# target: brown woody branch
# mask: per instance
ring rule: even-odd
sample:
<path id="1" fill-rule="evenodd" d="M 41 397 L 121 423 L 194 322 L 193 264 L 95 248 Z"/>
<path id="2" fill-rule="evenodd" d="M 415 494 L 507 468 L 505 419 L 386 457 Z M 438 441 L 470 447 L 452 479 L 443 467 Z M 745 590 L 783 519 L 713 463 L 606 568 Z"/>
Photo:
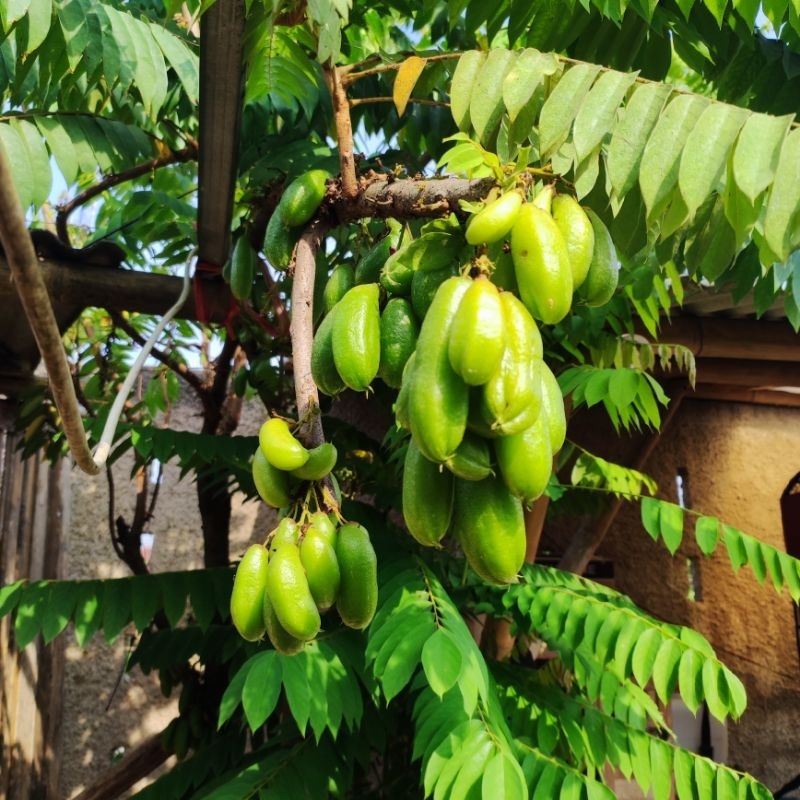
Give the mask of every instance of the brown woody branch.
<path id="1" fill-rule="evenodd" d="M 445 217 L 452 213 L 461 213 L 460 201 L 481 201 L 495 184 L 494 178 L 485 178 L 473 180 L 450 177 L 425 179 L 421 178 L 397 179 L 392 176 L 373 172 L 360 178 L 357 194 L 351 197 L 345 196 L 334 201 L 333 212 L 339 224 L 371 217 L 405 220 Z"/>
<path id="2" fill-rule="evenodd" d="M 62 343 L 58 326 L 14 185 L 5 150 L 0 144 L 0 240 L 22 305 L 42 356 L 50 379 L 53 398 L 61 415 L 63 428 L 71 451 L 79 467 L 89 474 L 95 475 L 99 472 L 88 446 L 70 369 Z"/>
<path id="3" fill-rule="evenodd" d="M 332 100 L 337 138 L 340 157 L 340 168 L 343 194 L 346 199 L 353 199 L 358 195 L 359 189 L 357 178 L 353 142 L 353 134 L 350 113 L 350 107 L 343 82 L 341 72 L 332 65 L 325 70 L 325 77 Z"/>
<path id="4" fill-rule="evenodd" d="M 298 418 L 303 424 L 301 436 L 308 447 L 316 447 L 325 440 L 319 413 L 319 394 L 311 372 L 311 351 L 313 339 L 313 322 L 314 316 L 313 303 L 316 268 L 316 253 L 328 228 L 328 223 L 316 220 L 307 228 L 298 241 L 296 252 L 292 294 L 292 314 L 290 328 L 297 412 Z"/>

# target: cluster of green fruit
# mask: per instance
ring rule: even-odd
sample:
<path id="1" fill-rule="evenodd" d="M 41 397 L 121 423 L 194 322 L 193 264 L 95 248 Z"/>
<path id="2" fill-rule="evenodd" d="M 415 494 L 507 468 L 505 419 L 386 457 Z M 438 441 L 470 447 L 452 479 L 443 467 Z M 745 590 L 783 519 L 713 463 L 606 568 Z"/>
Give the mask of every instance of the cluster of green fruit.
<path id="1" fill-rule="evenodd" d="M 617 285 L 618 263 L 611 237 L 600 219 L 568 195 L 557 195 L 549 185 L 530 202 L 516 189 L 491 200 L 468 220 L 465 232 L 445 221 L 426 225 L 420 236 L 391 251 L 377 276 L 357 267 L 351 279 L 332 274 L 325 289 L 326 314 L 318 327 L 312 349 L 312 374 L 320 390 L 334 396 L 346 388 L 364 392 L 377 377 L 399 391 L 394 408 L 398 426 L 411 432 L 403 473 L 403 514 L 410 533 L 423 545 L 439 547 L 446 533 L 455 536 L 474 571 L 486 580 L 501 584 L 516 580 L 526 549 L 523 507 L 542 495 L 549 483 L 554 457 L 563 445 L 567 428 L 562 395 L 554 375 L 543 359 L 543 343 L 536 321 L 553 326 L 568 314 L 576 297 L 588 306 L 608 303 Z M 471 258 L 465 258 L 465 242 L 471 249 Z M 365 258 L 384 247 L 381 241 Z"/>
<path id="2" fill-rule="evenodd" d="M 377 559 L 367 530 L 359 523 L 343 521 L 335 498 L 324 484 L 336 462 L 336 448 L 328 442 L 308 450 L 293 433 L 285 419 L 275 417 L 267 420 L 260 429 L 259 444 L 253 459 L 252 472 L 257 491 L 266 504 L 282 510 L 283 516 L 264 542 L 249 545 L 238 565 L 231 597 L 231 619 L 241 636 L 249 641 L 260 640 L 265 634 L 276 650 L 288 654 L 299 652 L 321 629 L 321 615 L 335 606 L 344 625 L 361 630 L 370 623 L 377 607 Z"/>

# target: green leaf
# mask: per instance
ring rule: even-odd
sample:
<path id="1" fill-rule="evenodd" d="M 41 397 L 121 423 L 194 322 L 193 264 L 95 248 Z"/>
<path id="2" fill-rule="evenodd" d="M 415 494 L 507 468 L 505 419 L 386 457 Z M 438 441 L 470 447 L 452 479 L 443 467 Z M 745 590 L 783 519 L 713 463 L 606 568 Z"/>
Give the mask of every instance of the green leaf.
<path id="1" fill-rule="evenodd" d="M 487 145 L 493 138 L 504 110 L 502 87 L 506 73 L 513 63 L 516 55 L 511 51 L 503 49 L 491 49 L 484 64 L 482 65 L 472 88 L 469 111 L 470 123 L 482 144 Z"/>
<path id="2" fill-rule="evenodd" d="M 664 106 L 673 90 L 669 85 L 658 83 L 647 83 L 635 87 L 624 109 L 620 121 L 614 129 L 609 146 L 607 160 L 607 171 L 614 197 L 622 199 L 638 181 L 642 155 L 653 128 L 660 117 Z"/>
<path id="3" fill-rule="evenodd" d="M 533 48 L 527 48 L 518 53 L 516 58 L 505 75 L 502 88 L 503 100 L 510 121 L 514 122 L 523 110 L 527 106 L 544 82 L 547 77 L 555 74 L 560 68 L 559 63 L 553 54 L 544 54 Z"/>
<path id="4" fill-rule="evenodd" d="M 753 114 L 744 124 L 733 152 L 732 169 L 734 180 L 747 199 L 753 204 L 759 196 L 772 182 L 778 165 L 781 149 L 794 116 L 773 117 L 765 114 Z"/>
<path id="5" fill-rule="evenodd" d="M 767 203 L 764 224 L 764 233 L 767 243 L 782 261 L 787 260 L 792 250 L 800 245 L 800 234 L 797 223 L 800 206 L 800 130 L 795 129 L 788 134 L 782 145 L 774 180 Z"/>
<path id="6" fill-rule="evenodd" d="M 27 586 L 18 602 L 14 620 L 14 639 L 18 649 L 22 650 L 29 645 L 41 630 L 43 612 L 46 606 L 49 589 L 47 581 L 38 581 Z"/>
<path id="7" fill-rule="evenodd" d="M 185 573 L 173 572 L 160 574 L 164 611 L 171 626 L 176 627 L 186 612 L 187 580 Z"/>
<path id="8" fill-rule="evenodd" d="M 476 79 L 486 60 L 487 54 L 481 51 L 473 50 L 464 53 L 459 59 L 454 72 L 450 88 L 450 109 L 459 131 L 467 131 L 470 126 L 470 100 Z"/>
<path id="9" fill-rule="evenodd" d="M 650 738 L 652 789 L 655 800 L 669 800 L 672 793 L 672 758 L 673 750 L 666 743 L 655 737 Z"/>
<path id="10" fill-rule="evenodd" d="M 273 711 L 276 705 L 280 694 L 282 677 L 284 677 L 283 664 L 279 654 L 273 650 L 269 650 L 256 655 L 248 662 L 249 666 L 244 679 L 241 691 L 241 702 L 248 724 L 253 731 L 261 727 Z M 220 708 L 220 723 L 221 725 L 224 710 Z"/>
<path id="11" fill-rule="evenodd" d="M 729 557 L 734 571 L 738 571 L 740 567 L 747 563 L 748 559 L 747 551 L 743 541 L 742 534 L 738 530 L 728 525 L 722 524 L 723 537 L 723 541 L 728 551 Z"/>
<path id="12" fill-rule="evenodd" d="M 678 680 L 678 669 L 683 651 L 679 643 L 672 639 L 664 639 L 654 659 L 652 674 L 652 681 L 657 694 L 662 703 L 667 703 L 671 698 Z"/>
<path id="13" fill-rule="evenodd" d="M 74 622 L 76 641 L 80 647 L 84 647 L 100 627 L 102 623 L 102 605 L 101 601 L 104 591 L 104 584 L 100 581 L 86 581 L 79 584 L 75 601 Z"/>
<path id="14" fill-rule="evenodd" d="M 450 632 L 444 629 L 438 629 L 424 644 L 421 654 L 421 660 L 425 675 L 431 688 L 440 698 L 455 685 L 463 671 L 463 659 L 461 651 Z"/>
<path id="15" fill-rule="evenodd" d="M 720 675 L 726 684 L 726 692 L 729 699 L 728 705 L 728 709 L 734 719 L 738 719 L 744 713 L 747 703 L 746 691 L 744 686 L 740 679 L 726 667 L 722 664 Z"/>
<path id="16" fill-rule="evenodd" d="M 705 108 L 694 126 L 689 133 L 680 161 L 678 183 L 680 193 L 686 205 L 688 217 L 693 217 L 695 212 L 700 206 L 714 191 L 718 191 L 726 169 L 729 154 L 738 134 L 749 114 L 745 110 L 724 104 L 712 103 Z"/>
<path id="17" fill-rule="evenodd" d="M 18 132 L 9 124 L 0 123 L 0 145 L 4 150 L 20 205 L 23 210 L 27 210 L 34 202 L 33 198 L 37 194 L 34 175 L 27 168 L 27 149 L 25 143 L 21 138 Z"/>
<path id="18" fill-rule="evenodd" d="M 42 621 L 42 634 L 45 643 L 49 643 L 64 630 L 72 617 L 77 597 L 77 584 L 67 581 L 53 581 L 50 585 Z"/>
<path id="19" fill-rule="evenodd" d="M 664 208 L 678 179 L 681 155 L 688 136 L 709 102 L 708 98 L 695 95 L 678 95 L 669 102 L 660 116 L 643 150 L 639 174 L 639 183 L 642 195 L 647 211 L 648 222 L 655 220 Z"/>
<path id="20" fill-rule="evenodd" d="M 315 687 L 310 686 L 306 672 L 306 658 L 299 658 L 295 656 L 280 656 L 281 661 L 284 687 L 289 708 L 301 734 L 304 736 L 311 712 L 311 695 Z"/>
<path id="21" fill-rule="evenodd" d="M 587 156 L 597 148 L 612 129 L 620 104 L 636 78 L 636 73 L 625 73 L 608 70 L 600 75 L 585 97 L 575 118 L 573 129 L 573 140 L 576 156 L 576 163 L 581 164 Z"/>
<path id="22" fill-rule="evenodd" d="M 104 581 L 104 589 L 102 605 L 103 632 L 107 642 L 111 644 L 118 635 L 131 619 L 131 584 L 130 579 L 111 579 Z"/>
<path id="23" fill-rule="evenodd" d="M 504 800 L 527 800 L 528 795 L 527 786 L 519 763 L 507 753 L 500 751 L 493 756 L 486 765 L 482 779 L 482 797 L 489 797 L 504 798 Z"/>
<path id="24" fill-rule="evenodd" d="M 662 504 L 656 498 L 644 497 L 641 501 L 641 518 L 644 528 L 654 541 L 657 541 L 661 533 L 661 528 L 660 519 Z"/>
<path id="25" fill-rule="evenodd" d="M 258 656 L 254 656 L 246 661 L 238 670 L 228 684 L 221 700 L 217 728 L 219 729 L 232 715 L 241 702 L 242 696 L 242 690 L 246 679 L 250 671 L 256 663 Z"/>
<path id="26" fill-rule="evenodd" d="M 578 64 L 566 70 L 545 102 L 541 110 L 539 130 L 540 134 L 540 155 L 543 161 L 547 160 L 567 139 L 572 124 L 580 108 L 580 104 L 600 71 L 600 66 L 589 64 Z"/>
<path id="27" fill-rule="evenodd" d="M 142 631 L 149 625 L 156 613 L 161 607 L 162 600 L 160 587 L 161 582 L 157 575 L 145 575 L 138 578 L 132 586 L 131 608 L 132 618 L 137 630 Z"/>
<path id="28" fill-rule="evenodd" d="M 667 548 L 672 555 L 676 553 L 682 541 L 683 533 L 684 512 L 680 506 L 670 503 L 662 503 L 659 521 L 660 521 L 661 535 Z"/>
<path id="29" fill-rule="evenodd" d="M 13 583 L 0 587 L 0 618 L 13 611 L 22 595 L 23 588 L 26 584 L 26 580 L 20 580 Z"/>
<path id="30" fill-rule="evenodd" d="M 704 661 L 695 649 L 686 649 L 681 658 L 679 668 L 679 690 L 682 698 L 687 707 L 693 714 L 697 712 L 703 699 L 702 670 Z"/>
<path id="31" fill-rule="evenodd" d="M 702 796 L 695 791 L 693 769 L 693 757 L 688 751 L 680 749 L 676 749 L 674 753 L 673 773 L 677 799 L 680 800 L 693 800 Z"/>
<path id="32" fill-rule="evenodd" d="M 711 556 L 715 550 L 719 540 L 719 522 L 716 518 L 708 516 L 701 516 L 696 519 L 695 528 L 695 535 L 697 543 L 701 551 L 707 556 Z"/>
<path id="33" fill-rule="evenodd" d="M 664 642 L 661 632 L 653 627 L 643 631 L 635 643 L 631 662 L 633 674 L 640 686 L 644 687 L 653 673 L 658 655 L 661 651 Z"/>

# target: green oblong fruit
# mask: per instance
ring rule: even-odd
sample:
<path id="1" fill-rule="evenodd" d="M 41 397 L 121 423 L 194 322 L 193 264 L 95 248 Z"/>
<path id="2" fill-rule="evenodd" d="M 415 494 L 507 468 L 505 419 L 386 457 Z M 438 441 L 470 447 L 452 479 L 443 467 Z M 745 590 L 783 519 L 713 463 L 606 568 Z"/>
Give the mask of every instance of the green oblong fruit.
<path id="1" fill-rule="evenodd" d="M 402 485 L 402 512 L 408 529 L 415 540 L 424 546 L 438 547 L 449 527 L 452 515 L 454 478 L 452 473 L 424 457 L 412 438 L 408 445 L 404 462 Z"/>
<path id="2" fill-rule="evenodd" d="M 328 475 L 336 465 L 338 454 L 336 447 L 331 442 L 324 442 L 316 447 L 309 450 L 309 457 L 305 464 L 300 467 L 291 471 L 292 476 L 305 480 L 312 481 L 320 480 Z"/>
<path id="3" fill-rule="evenodd" d="M 490 202 L 470 218 L 467 224 L 465 235 L 466 241 L 472 245 L 489 244 L 500 241 L 508 235 L 515 222 L 523 203 L 523 195 L 517 191 L 510 191 Z"/>
<path id="4" fill-rule="evenodd" d="M 265 629 L 262 611 L 263 599 L 266 590 L 269 553 L 262 544 L 252 544 L 246 550 L 237 567 L 230 599 L 230 610 L 232 623 L 241 636 L 248 641 L 256 641 L 263 636 Z"/>
<path id="5" fill-rule="evenodd" d="M 611 300 L 618 286 L 620 263 L 611 235 L 606 226 L 593 210 L 587 208 L 586 213 L 593 227 L 595 238 L 595 242 L 592 259 L 585 279 L 578 289 L 578 294 L 588 306 L 595 307 L 603 306 Z"/>
<path id="6" fill-rule="evenodd" d="M 276 614 L 268 593 L 264 592 L 262 612 L 267 636 L 275 650 L 286 655 L 293 655 L 301 651 L 306 642 L 289 634 L 281 624 Z"/>
<path id="7" fill-rule="evenodd" d="M 548 430 L 550 435 L 551 450 L 553 455 L 557 454 L 563 445 L 566 438 L 567 421 L 562 392 L 558 384 L 557 378 L 547 364 L 543 362 L 540 376 L 541 384 L 542 414 L 547 423 Z"/>
<path id="8" fill-rule="evenodd" d="M 250 245 L 245 236 L 241 235 L 236 241 L 230 259 L 230 284 L 231 292 L 236 299 L 241 300 L 249 298 L 255 274 L 257 262 L 257 255 Z"/>
<path id="9" fill-rule="evenodd" d="M 338 594 L 341 578 L 340 570 L 334 547 L 326 537 L 313 528 L 308 528 L 299 546 L 300 558 L 306 573 L 309 589 L 318 609 L 322 612 L 332 607 Z"/>
<path id="10" fill-rule="evenodd" d="M 300 527 L 297 521 L 287 516 L 282 518 L 268 536 L 268 547 L 271 553 L 275 552 L 282 546 L 287 543 L 297 545 L 300 535 Z"/>
<path id="11" fill-rule="evenodd" d="M 357 263 L 355 269 L 355 282 L 358 284 L 378 282 L 382 268 L 393 251 L 397 246 L 403 231 L 403 226 L 394 219 L 388 220 L 389 231 L 369 249 Z"/>
<path id="12" fill-rule="evenodd" d="M 553 218 L 562 234 L 566 246 L 573 277 L 573 290 L 578 288 L 585 280 L 593 256 L 595 237 L 594 229 L 587 213 L 577 200 L 570 195 L 560 194 L 553 197 L 551 210 Z"/>
<path id="13" fill-rule="evenodd" d="M 553 459 L 549 427 L 543 413 L 529 428 L 515 434 L 498 438 L 495 442 L 495 450 L 499 472 L 509 490 L 524 503 L 529 504 L 541 496 L 547 487 L 552 470 Z"/>
<path id="14" fill-rule="evenodd" d="M 469 481 L 476 481 L 481 480 L 493 474 L 491 458 L 491 448 L 486 438 L 468 430 L 453 456 L 444 462 L 449 471 L 461 479 Z"/>
<path id="15" fill-rule="evenodd" d="M 410 294 L 413 277 L 415 270 L 407 259 L 407 249 L 402 249 L 390 254 L 380 272 L 379 279 L 380 286 L 391 296 L 406 296 Z"/>
<path id="16" fill-rule="evenodd" d="M 448 355 L 448 345 L 450 329 L 461 299 L 471 284 L 471 279 L 456 276 L 442 283 L 438 289 L 420 330 L 413 369 L 408 378 L 408 419 L 411 432 L 421 452 L 430 460 L 440 463 L 452 456 L 463 438 L 469 407 L 469 388 L 453 370 Z"/>
<path id="17" fill-rule="evenodd" d="M 320 391 L 330 396 L 336 396 L 347 388 L 337 369 L 333 355 L 333 331 L 334 319 L 337 309 L 336 305 L 321 321 L 314 336 L 311 355 L 311 368 L 312 378 Z"/>
<path id="18" fill-rule="evenodd" d="M 394 413 L 397 426 L 402 429 L 410 431 L 410 423 L 408 411 L 409 407 L 410 377 L 412 373 L 416 355 L 416 350 L 409 358 L 404 368 L 400 388 L 392 408 Z"/>
<path id="19" fill-rule="evenodd" d="M 377 375 L 380 361 L 380 330 L 379 285 L 374 283 L 357 285 L 350 289 L 338 303 L 335 310 L 332 333 L 332 349 L 335 366 L 346 386 L 356 391 L 365 391 Z"/>
<path id="20" fill-rule="evenodd" d="M 263 251 L 268 261 L 275 269 L 286 270 L 290 266 L 297 237 L 287 223 L 280 204 L 273 211 L 267 225 L 263 245 Z"/>
<path id="21" fill-rule="evenodd" d="M 302 467 L 309 460 L 309 452 L 295 436 L 291 433 L 287 421 L 279 417 L 271 417 L 264 422 L 259 431 L 259 444 L 261 450 L 272 465 L 280 470 L 289 471 Z"/>
<path id="22" fill-rule="evenodd" d="M 336 304 L 355 284 L 355 271 L 351 264 L 339 264 L 332 271 L 325 285 L 323 296 L 323 305 L 325 313 L 329 313 Z"/>
<path id="23" fill-rule="evenodd" d="M 423 320 L 439 286 L 447 279 L 457 274 L 457 269 L 454 265 L 437 270 L 419 270 L 414 273 L 411 286 L 411 303 L 417 318 Z"/>
<path id="24" fill-rule="evenodd" d="M 341 526 L 338 531 L 336 547 L 336 553 L 341 575 L 340 587 L 336 602 L 336 608 L 344 624 L 355 629 L 363 629 L 368 626 L 375 614 L 378 598 L 377 569 L 377 558 L 368 533 L 364 527 L 356 523 L 348 523 Z"/>
<path id="25" fill-rule="evenodd" d="M 304 173 L 294 180 L 286 187 L 279 203 L 286 223 L 290 227 L 296 227 L 305 224 L 312 218 L 326 194 L 327 180 L 331 177 L 327 171 L 319 169 L 313 169 Z"/>
<path id="26" fill-rule="evenodd" d="M 462 297 L 450 328 L 448 343 L 448 356 L 453 369 L 470 387 L 485 384 L 497 370 L 506 347 L 503 312 L 497 287 L 485 277 L 481 276 L 474 279 Z"/>
<path id="27" fill-rule="evenodd" d="M 571 308 L 573 289 L 572 271 L 565 242 L 558 227 L 550 214 L 533 203 L 527 203 L 521 208 L 511 233 L 511 250 L 520 297 L 534 318 L 548 324 L 555 324 L 564 318 Z"/>
<path id="28" fill-rule="evenodd" d="M 504 318 L 506 346 L 498 368 L 486 383 L 481 388 L 480 408 L 484 421 L 497 433 L 505 435 L 521 431 L 532 423 L 540 411 L 540 388 L 538 374 L 543 348 L 541 336 L 535 322 L 522 302 L 510 293 L 504 292 L 499 295 Z"/>
<path id="29" fill-rule="evenodd" d="M 304 641 L 309 641 L 315 637 L 321 626 L 321 618 L 314 599 L 311 594 L 303 565 L 300 558 L 300 552 L 297 544 L 287 543 L 277 548 L 270 559 L 268 568 L 266 589 L 278 619 L 283 627 L 291 636 Z"/>
<path id="30" fill-rule="evenodd" d="M 476 482 L 456 481 L 452 531 L 460 543 L 469 564 L 480 577 L 489 582 L 497 584 L 507 584 L 516 582 L 519 571 L 524 561 L 526 548 L 526 538 L 522 503 L 514 497 L 500 477 L 490 477 Z"/>
<path id="31" fill-rule="evenodd" d="M 259 446 L 254 455 L 251 470 L 256 490 L 263 501 L 274 508 L 282 508 L 288 506 L 291 501 L 287 473 L 273 466 L 267 459 Z"/>
<path id="32" fill-rule="evenodd" d="M 324 511 L 320 510 L 310 515 L 307 531 L 312 530 L 318 535 L 320 535 L 330 543 L 335 546 L 337 534 L 337 526 L 329 514 Z"/>
<path id="33" fill-rule="evenodd" d="M 398 297 L 390 299 L 380 316 L 380 357 L 378 375 L 391 388 L 401 388 L 404 367 L 416 347 L 420 327 L 411 304 L 407 299 Z"/>

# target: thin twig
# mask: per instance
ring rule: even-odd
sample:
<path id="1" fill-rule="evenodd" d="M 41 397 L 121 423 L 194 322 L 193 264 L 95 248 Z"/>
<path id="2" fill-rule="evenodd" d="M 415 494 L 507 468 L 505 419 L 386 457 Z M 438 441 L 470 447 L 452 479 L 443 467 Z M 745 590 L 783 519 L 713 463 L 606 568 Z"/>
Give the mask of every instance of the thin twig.
<path id="1" fill-rule="evenodd" d="M 69 201 L 58 206 L 55 223 L 58 237 L 63 243 L 70 244 L 67 222 L 69 216 L 75 208 L 82 206 L 109 189 L 122 183 L 129 181 L 165 166 L 197 159 L 198 152 L 196 143 L 193 143 L 183 149 L 172 151 L 118 173 L 114 173 L 106 176 L 96 184 L 87 188 Z"/>
<path id="2" fill-rule="evenodd" d="M 338 147 L 340 156 L 340 166 L 343 196 L 347 199 L 354 199 L 358 194 L 359 188 L 357 178 L 354 152 L 352 124 L 348 100 L 340 71 L 332 65 L 325 69 L 325 77 L 332 100 Z"/>
<path id="3" fill-rule="evenodd" d="M 404 60 L 389 64 L 385 64 L 355 72 L 349 72 L 343 75 L 342 79 L 345 86 L 348 86 L 361 78 L 367 77 L 390 71 L 397 71 L 404 62 Z M 461 57 L 462 53 L 445 53 L 428 56 L 419 56 L 427 62 L 432 62 L 446 60 L 450 60 Z"/>
<path id="4" fill-rule="evenodd" d="M 354 98 L 348 102 L 351 108 L 367 104 L 382 103 L 394 103 L 393 98 L 388 96 L 373 96 L 375 97 Z M 433 100 L 420 98 L 409 98 L 407 102 L 409 104 L 446 107 L 450 107 L 450 103 L 446 101 Z"/>
<path id="5" fill-rule="evenodd" d="M 179 361 L 170 354 L 163 351 L 153 346 L 150 354 L 186 381 L 199 395 L 205 391 L 202 381 L 197 374 L 191 371 L 187 365 Z M 119 328 L 130 338 L 140 346 L 143 346 L 146 340 L 122 315 L 115 311 L 110 311 L 109 314 L 114 325 Z"/>

